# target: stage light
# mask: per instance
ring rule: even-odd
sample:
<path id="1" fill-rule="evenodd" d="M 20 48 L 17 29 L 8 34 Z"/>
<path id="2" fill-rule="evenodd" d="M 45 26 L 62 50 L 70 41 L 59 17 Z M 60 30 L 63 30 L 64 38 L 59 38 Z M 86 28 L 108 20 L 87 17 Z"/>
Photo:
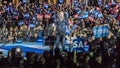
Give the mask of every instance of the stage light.
<path id="1" fill-rule="evenodd" d="M 17 47 L 16 50 L 16 52 L 21 52 L 21 48 Z"/>

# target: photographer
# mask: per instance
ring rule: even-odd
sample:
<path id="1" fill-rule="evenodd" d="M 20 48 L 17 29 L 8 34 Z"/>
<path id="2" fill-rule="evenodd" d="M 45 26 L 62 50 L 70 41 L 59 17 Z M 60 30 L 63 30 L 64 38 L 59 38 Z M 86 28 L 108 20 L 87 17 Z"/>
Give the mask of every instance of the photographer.
<path id="1" fill-rule="evenodd" d="M 10 62 L 10 66 L 13 67 L 19 67 L 20 64 L 24 64 L 19 62 L 23 61 L 23 57 L 21 48 L 17 47 L 15 48 L 13 48 L 9 53 L 8 57 Z"/>

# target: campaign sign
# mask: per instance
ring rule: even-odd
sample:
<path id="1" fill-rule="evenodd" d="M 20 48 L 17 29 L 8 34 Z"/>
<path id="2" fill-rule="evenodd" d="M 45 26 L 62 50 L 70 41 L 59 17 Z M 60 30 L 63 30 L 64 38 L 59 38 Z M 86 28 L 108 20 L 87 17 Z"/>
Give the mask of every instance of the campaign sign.
<path id="1" fill-rule="evenodd" d="M 78 18 L 78 14 L 76 14 L 75 13 L 74 18 Z"/>
<path id="2" fill-rule="evenodd" d="M 19 21 L 18 24 L 20 26 L 22 26 L 24 23 L 24 21 Z"/>
<path id="3" fill-rule="evenodd" d="M 45 14 L 45 18 L 48 19 L 50 19 L 50 14 Z"/>
<path id="4" fill-rule="evenodd" d="M 63 0 L 59 0 L 59 3 L 63 3 Z"/>
<path id="5" fill-rule="evenodd" d="M 26 0 L 22 0 L 23 3 L 26 3 L 28 1 Z"/>
<path id="6" fill-rule="evenodd" d="M 89 16 L 88 18 L 92 23 L 94 20 L 95 19 L 91 16 Z"/>
<path id="7" fill-rule="evenodd" d="M 40 44 L 44 45 L 44 40 L 42 36 L 40 37 L 38 37 L 37 42 Z"/>
<path id="8" fill-rule="evenodd" d="M 37 14 L 37 18 L 38 20 L 42 20 L 43 19 L 43 15 L 41 14 Z"/>
<path id="9" fill-rule="evenodd" d="M 90 49 L 89 45 L 85 45 L 84 47 L 84 51 L 87 52 L 89 52 L 89 47 Z"/>
<path id="10" fill-rule="evenodd" d="M 49 7 L 48 4 L 44 4 L 44 8 L 48 9 L 47 8 Z"/>
<path id="11" fill-rule="evenodd" d="M 80 38 L 76 38 L 78 39 L 74 39 L 73 42 L 73 48 L 76 49 L 77 52 L 82 52 L 83 51 L 84 43 L 84 39 Z"/>
<path id="12" fill-rule="evenodd" d="M 24 18 L 29 18 L 30 17 L 29 13 L 25 13 L 27 14 L 24 14 Z"/>
<path id="13" fill-rule="evenodd" d="M 94 37 L 97 38 L 103 37 L 107 37 L 109 34 L 109 29 L 108 25 L 104 25 L 102 26 L 98 26 L 93 28 Z"/>
<path id="14" fill-rule="evenodd" d="M 30 28 L 34 28 L 35 26 L 35 24 L 30 24 L 29 26 Z"/>
<path id="15" fill-rule="evenodd" d="M 104 16 L 101 14 L 96 15 L 99 17 L 97 18 L 102 18 Z"/>
<path id="16" fill-rule="evenodd" d="M 70 35 L 70 31 L 66 26 L 66 35 Z"/>

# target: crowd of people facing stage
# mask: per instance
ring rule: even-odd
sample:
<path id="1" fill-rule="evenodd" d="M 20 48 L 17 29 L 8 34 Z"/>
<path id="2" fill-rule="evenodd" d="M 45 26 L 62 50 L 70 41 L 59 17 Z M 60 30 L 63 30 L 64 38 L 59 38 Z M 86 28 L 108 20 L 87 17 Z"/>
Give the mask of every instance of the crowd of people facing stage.
<path id="1" fill-rule="evenodd" d="M 41 37 L 41 30 L 43 31 L 42 34 L 43 36 L 46 35 L 48 36 L 48 39 L 51 38 L 50 40 L 52 40 L 51 36 L 54 36 L 55 38 L 56 43 L 50 44 L 53 45 L 59 45 L 58 43 L 62 41 L 63 47 L 64 49 L 65 40 L 71 40 L 71 38 L 75 38 L 80 37 L 84 39 L 85 41 L 84 45 L 89 45 L 90 49 L 89 48 L 89 52 L 81 52 L 80 54 L 75 52 L 74 53 L 70 53 L 63 50 L 63 51 L 66 55 L 62 54 L 61 53 L 58 47 L 54 50 L 56 54 L 54 56 L 53 51 L 47 52 L 40 58 L 39 62 L 36 63 L 35 57 L 34 55 L 33 60 L 28 59 L 26 60 L 31 60 L 23 64 L 28 64 L 28 68 L 33 65 L 33 67 L 39 65 L 37 66 L 41 66 L 44 68 L 48 68 L 52 66 L 54 66 L 51 68 L 70 68 L 68 67 L 75 68 L 90 68 L 97 68 L 102 66 L 103 67 L 108 68 L 112 66 L 116 66 L 119 68 L 119 64 L 120 58 L 119 60 L 120 54 L 119 46 L 120 34 L 120 6 L 117 2 L 112 2 L 104 3 L 100 1 L 94 3 L 94 4 L 86 6 L 86 5 L 79 3 L 75 1 L 73 5 L 65 5 L 64 3 L 60 3 L 56 5 L 48 4 L 44 2 L 39 2 L 35 1 L 34 3 L 30 3 L 23 0 L 16 6 L 14 6 L 11 2 L 3 1 L 5 2 L 0 2 L 0 33 L 1 31 L 0 38 L 0 42 L 2 42 L 16 38 L 22 38 L 23 42 L 26 41 L 36 41 L 38 37 Z M 106 23 L 109 27 L 109 36 L 105 37 L 95 38 L 92 31 L 92 28 L 101 25 L 105 25 Z M 17 66 L 11 63 L 9 64 L 15 67 Z M 10 57 L 12 57 L 11 54 Z M 73 56 L 75 57 L 70 57 Z M 17 62 L 19 61 L 14 61 Z M 53 65 L 55 64 L 56 66 Z"/>

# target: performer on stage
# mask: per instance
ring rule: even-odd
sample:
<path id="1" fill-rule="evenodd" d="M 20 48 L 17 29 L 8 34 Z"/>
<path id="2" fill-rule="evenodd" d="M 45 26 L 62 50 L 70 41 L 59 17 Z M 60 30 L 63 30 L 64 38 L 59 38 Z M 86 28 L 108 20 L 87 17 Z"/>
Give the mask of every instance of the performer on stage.
<path id="1" fill-rule="evenodd" d="M 62 47 L 64 50 L 65 46 L 65 40 L 66 30 L 66 26 L 70 26 L 69 25 L 68 21 L 64 18 L 64 13 L 65 12 L 61 11 L 59 13 L 58 11 L 58 16 L 55 23 L 56 27 L 55 26 L 56 32 L 56 44 L 57 48 L 60 44 L 59 42 L 63 43 L 62 44 Z"/>

